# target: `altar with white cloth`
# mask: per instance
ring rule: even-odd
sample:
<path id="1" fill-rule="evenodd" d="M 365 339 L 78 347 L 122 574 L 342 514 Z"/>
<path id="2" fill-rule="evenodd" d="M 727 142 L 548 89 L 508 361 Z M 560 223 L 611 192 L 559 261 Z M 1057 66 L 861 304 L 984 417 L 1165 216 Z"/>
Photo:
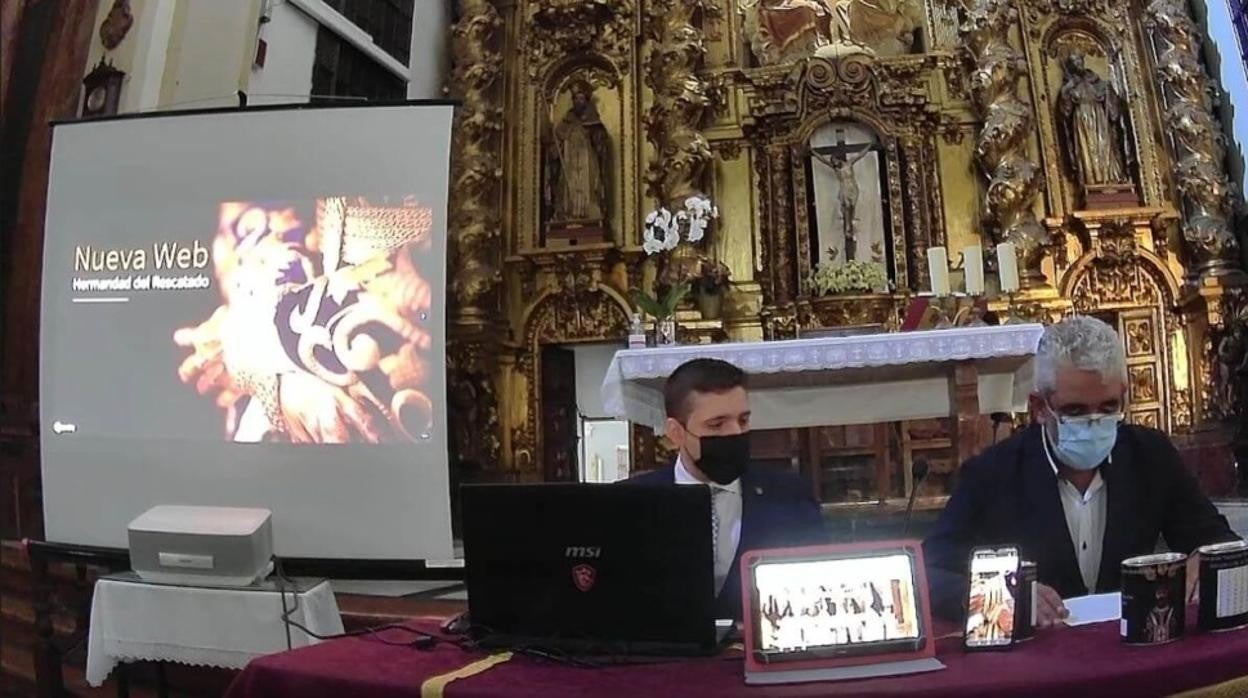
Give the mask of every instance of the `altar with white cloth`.
<path id="1" fill-rule="evenodd" d="M 967 435 L 980 414 L 1024 412 L 1032 383 L 1033 355 L 1044 328 L 1038 323 L 783 341 L 661 347 L 618 351 L 608 368 L 602 387 L 603 406 L 610 415 L 661 430 L 665 418 L 662 391 L 664 381 L 679 365 L 696 358 L 716 358 L 732 363 L 749 373 L 753 429 L 861 424 L 953 416 L 958 457 L 967 458 L 974 440 Z"/>

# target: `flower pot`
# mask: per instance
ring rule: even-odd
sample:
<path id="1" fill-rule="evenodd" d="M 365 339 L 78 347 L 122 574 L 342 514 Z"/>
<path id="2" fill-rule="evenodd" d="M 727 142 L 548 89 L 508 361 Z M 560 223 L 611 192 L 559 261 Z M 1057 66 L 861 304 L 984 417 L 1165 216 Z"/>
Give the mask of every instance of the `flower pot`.
<path id="1" fill-rule="evenodd" d="M 677 344 L 676 335 L 676 322 L 674 318 L 667 318 L 660 320 L 656 320 L 655 329 L 656 346 L 660 347 L 667 346 L 672 346 Z"/>
<path id="2" fill-rule="evenodd" d="M 724 293 L 721 289 L 714 292 L 710 292 L 699 289 L 694 299 L 695 305 L 704 320 L 718 320 L 722 315 L 722 310 L 724 297 Z"/>

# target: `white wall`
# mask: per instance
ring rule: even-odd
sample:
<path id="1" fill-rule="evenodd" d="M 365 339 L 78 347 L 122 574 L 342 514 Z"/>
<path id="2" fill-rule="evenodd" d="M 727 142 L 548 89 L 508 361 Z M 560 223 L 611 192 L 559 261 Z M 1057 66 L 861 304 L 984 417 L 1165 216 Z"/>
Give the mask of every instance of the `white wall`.
<path id="1" fill-rule="evenodd" d="M 629 466 L 619 466 L 619 450 L 622 446 L 626 453 L 629 443 L 629 432 L 628 423 L 623 421 L 606 421 L 592 422 L 588 421 L 583 424 L 582 480 L 586 482 L 614 482 L 627 478 L 629 474 Z"/>
<path id="2" fill-rule="evenodd" d="M 573 347 L 576 378 L 576 396 L 578 409 L 584 417 L 592 419 L 601 419 L 610 417 L 602 406 L 601 391 L 602 383 L 614 354 L 625 347 L 618 343 L 605 344 L 581 345 Z"/>
<path id="3" fill-rule="evenodd" d="M 191 109 L 234 106 L 238 104 L 237 91 L 246 89 L 258 37 L 261 0 L 215 0 L 208 2 L 193 0 L 179 0 L 169 47 L 162 91 L 162 107 L 172 109 Z"/>
<path id="4" fill-rule="evenodd" d="M 450 14 L 448 0 L 416 0 L 414 11 L 410 66 L 410 79 L 407 96 L 412 99 L 437 98 L 442 97 L 442 91 L 449 69 L 449 50 Z"/>
<path id="5" fill-rule="evenodd" d="M 252 104 L 307 102 L 312 90 L 312 75 L 319 24 L 306 14 L 289 3 L 275 4 L 270 14 L 270 21 L 262 26 L 261 35 L 268 45 L 266 61 L 264 68 L 253 68 L 248 87 L 249 100 Z"/>

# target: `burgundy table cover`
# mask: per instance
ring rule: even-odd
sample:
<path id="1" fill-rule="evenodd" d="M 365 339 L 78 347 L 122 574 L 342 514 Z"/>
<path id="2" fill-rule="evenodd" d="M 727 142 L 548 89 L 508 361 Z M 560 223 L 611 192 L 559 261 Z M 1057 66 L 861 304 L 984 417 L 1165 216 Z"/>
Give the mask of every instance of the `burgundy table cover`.
<path id="1" fill-rule="evenodd" d="M 1220 695 L 1248 695 L 1248 630 L 1211 634 L 1190 633 L 1178 641 L 1157 647 L 1134 647 L 1121 644 L 1116 622 L 1044 631 L 1009 652 L 963 653 L 958 637 L 938 640 L 937 656 L 948 668 L 942 671 L 905 677 L 773 687 L 748 687 L 743 682 L 741 654 L 703 659 L 685 659 L 657 664 L 580 668 L 518 655 L 486 667 L 485 653 L 469 653 L 445 642 L 424 650 L 384 643 L 409 641 L 414 636 L 399 630 L 337 640 L 253 660 L 231 685 L 226 698 L 306 698 L 318 696 L 369 698 L 422 697 L 444 695 L 448 698 L 591 696 L 598 698 L 641 696 L 652 698 L 699 696 L 795 696 L 918 697 L 937 696 L 1022 698 L 1028 696 L 1165 696 L 1240 679 L 1232 685 L 1218 686 Z M 410 626 L 436 632 L 436 621 L 413 621 Z M 451 680 L 445 675 L 466 668 L 471 675 Z M 445 683 L 444 693 L 437 692 L 437 683 Z"/>

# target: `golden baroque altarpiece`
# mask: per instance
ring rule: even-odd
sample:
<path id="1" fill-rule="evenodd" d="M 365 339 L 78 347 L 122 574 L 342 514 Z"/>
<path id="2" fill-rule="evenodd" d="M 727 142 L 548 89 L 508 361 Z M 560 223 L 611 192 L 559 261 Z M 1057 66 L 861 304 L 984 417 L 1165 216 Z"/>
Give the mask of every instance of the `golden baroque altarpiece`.
<path id="1" fill-rule="evenodd" d="M 452 95 L 462 100 L 454 137 L 450 264 L 452 320 L 448 370 L 454 454 L 500 476 L 520 480 L 571 476 L 543 465 L 550 414 L 541 355 L 543 347 L 623 340 L 631 313 L 630 289 L 649 289 L 666 270 L 641 250 L 645 213 L 705 193 L 721 214 L 697 254 L 729 266 L 732 281 L 719 318 L 682 321 L 684 341 L 783 339 L 816 328 L 877 323 L 894 325 L 912 296 L 928 287 L 927 248 L 1016 243 L 1024 288 L 1015 305 L 1034 318 L 1050 320 L 1070 312 L 1094 313 L 1117 326 L 1127 342 L 1132 420 L 1183 434 L 1225 420 L 1235 408 L 1233 361 L 1242 361 L 1245 311 L 1241 254 L 1232 226 L 1235 196 L 1224 169 L 1225 141 L 1213 111 L 1211 82 L 1200 52 L 1202 38 L 1184 0 L 798 0 L 459 0 L 453 36 Z M 885 262 L 896 292 L 818 297 L 807 279 L 819 255 L 811 142 L 831 124 L 868 134 L 877 156 L 883 245 L 874 252 Z M 1071 161 L 1100 146 L 1124 165 L 1108 184 L 1086 178 Z M 556 231 L 551 220 L 577 219 Z M 567 230 L 586 236 L 568 245 Z"/>

